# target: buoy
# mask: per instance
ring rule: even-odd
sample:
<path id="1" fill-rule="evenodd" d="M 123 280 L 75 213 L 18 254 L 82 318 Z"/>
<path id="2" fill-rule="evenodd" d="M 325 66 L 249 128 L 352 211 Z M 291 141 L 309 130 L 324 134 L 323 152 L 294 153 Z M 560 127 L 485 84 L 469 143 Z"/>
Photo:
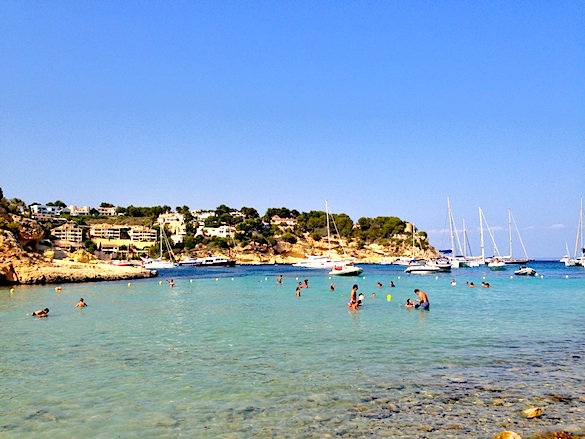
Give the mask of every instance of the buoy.
<path id="1" fill-rule="evenodd" d="M 128 285 L 129 287 L 132 286 L 132 283 L 129 282 Z"/>
<path id="2" fill-rule="evenodd" d="M 398 276 L 397 279 L 400 280 L 401 278 L 402 277 Z"/>
<path id="3" fill-rule="evenodd" d="M 296 277 L 296 281 L 297 280 L 300 278 Z"/>
<path id="4" fill-rule="evenodd" d="M 329 280 L 333 279 L 331 278 L 333 277 L 329 276 Z"/>
<path id="5" fill-rule="evenodd" d="M 159 285 L 162 285 L 162 281 L 159 281 Z"/>
<path id="6" fill-rule="evenodd" d="M 55 291 L 60 291 L 63 289 L 60 287 L 55 287 Z"/>
<path id="7" fill-rule="evenodd" d="M 483 280 L 487 279 L 485 278 L 487 277 L 483 276 Z"/>
<path id="8" fill-rule="evenodd" d="M 544 275 L 541 275 L 540 278 L 543 279 L 544 277 Z"/>
<path id="9" fill-rule="evenodd" d="M 192 281 L 194 280 L 190 279 L 190 283 L 194 282 Z"/>
<path id="10" fill-rule="evenodd" d="M 438 277 L 438 276 L 436 276 L 435 278 L 437 281 Z"/>
<path id="11" fill-rule="evenodd" d="M 15 289 L 13 288 L 11 288 L 10 291 L 11 294 L 14 293 Z"/>
<path id="12" fill-rule="evenodd" d="M 234 281 L 234 278 L 231 278 L 231 281 Z"/>
<path id="13" fill-rule="evenodd" d="M 392 296 L 393 295 L 389 294 L 387 296 L 387 301 L 391 302 L 390 301 L 392 300 Z"/>
<path id="14" fill-rule="evenodd" d="M 567 275 L 564 277 L 568 279 L 570 277 Z"/>
<path id="15" fill-rule="evenodd" d="M 220 279 L 218 278 L 214 279 L 216 280 L 216 282 Z"/>
<path id="16" fill-rule="evenodd" d="M 366 278 L 366 276 L 363 276 L 364 281 Z"/>
<path id="17" fill-rule="evenodd" d="M 264 280 L 267 281 L 268 281 L 268 278 L 266 276 Z"/>
<path id="18" fill-rule="evenodd" d="M 514 276 L 510 275 L 510 279 L 513 279 L 513 277 Z"/>

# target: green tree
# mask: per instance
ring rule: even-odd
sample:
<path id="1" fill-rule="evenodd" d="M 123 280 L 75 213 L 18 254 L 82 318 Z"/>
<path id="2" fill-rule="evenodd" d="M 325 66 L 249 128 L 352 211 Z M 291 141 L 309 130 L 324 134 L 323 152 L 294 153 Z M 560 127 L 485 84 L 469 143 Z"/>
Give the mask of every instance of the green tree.
<path id="1" fill-rule="evenodd" d="M 109 208 L 114 207 L 114 205 L 110 203 L 104 202 L 102 202 L 99 207 L 105 208 Z"/>
<path id="2" fill-rule="evenodd" d="M 68 207 L 67 206 L 63 201 L 59 200 L 52 202 L 47 203 L 47 206 L 54 206 L 64 208 Z"/>

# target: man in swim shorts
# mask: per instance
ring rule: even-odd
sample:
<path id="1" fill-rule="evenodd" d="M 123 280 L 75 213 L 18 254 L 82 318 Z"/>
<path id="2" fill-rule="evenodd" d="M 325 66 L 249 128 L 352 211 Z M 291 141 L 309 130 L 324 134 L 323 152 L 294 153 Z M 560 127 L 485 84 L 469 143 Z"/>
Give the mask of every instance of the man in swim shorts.
<path id="1" fill-rule="evenodd" d="M 428 310 L 430 309 L 430 305 L 427 294 L 425 292 L 415 288 L 414 293 L 418 296 L 419 300 L 417 305 L 415 305 L 415 308 L 419 308 L 424 310 Z"/>

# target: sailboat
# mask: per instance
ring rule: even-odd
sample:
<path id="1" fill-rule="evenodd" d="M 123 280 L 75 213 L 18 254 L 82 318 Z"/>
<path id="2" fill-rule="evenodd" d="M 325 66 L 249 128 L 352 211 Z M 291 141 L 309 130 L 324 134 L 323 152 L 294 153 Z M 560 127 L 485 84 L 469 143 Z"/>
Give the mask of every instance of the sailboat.
<path id="1" fill-rule="evenodd" d="M 174 268 L 177 264 L 172 261 L 162 260 L 163 250 L 163 245 L 166 245 L 168 251 L 171 258 L 174 259 L 174 255 L 169 242 L 164 231 L 164 224 L 161 224 L 160 229 L 160 255 L 157 259 L 143 258 L 144 265 L 143 263 L 144 268 L 153 270 Z"/>
<path id="2" fill-rule="evenodd" d="M 482 259 L 485 263 L 484 237 L 483 236 L 483 223 L 485 222 L 487 229 L 492 241 L 494 248 L 494 255 L 488 263 L 488 268 L 493 271 L 506 269 L 506 265 L 497 247 L 494 236 L 490 227 L 489 226 L 480 206 L 479 210 L 480 222 L 481 246 L 482 255 Z"/>
<path id="3" fill-rule="evenodd" d="M 327 255 L 306 255 L 305 259 L 304 259 L 292 264 L 293 267 L 297 267 L 311 269 L 328 269 L 330 270 L 336 267 L 340 267 L 348 264 L 352 260 L 345 260 L 338 258 L 333 258 L 331 254 L 331 245 L 330 222 L 330 214 L 327 200 L 325 201 L 326 213 L 327 234 L 328 246 L 328 251 Z"/>
<path id="4" fill-rule="evenodd" d="M 568 248 L 566 257 L 561 260 L 565 263 L 565 266 L 581 266 L 585 267 L 585 250 L 584 233 L 583 210 L 583 199 L 581 198 L 579 219 L 578 224 L 576 237 L 573 258 L 570 258 L 568 254 Z M 582 254 L 578 257 L 579 248 Z"/>
<path id="5" fill-rule="evenodd" d="M 510 253 L 509 256 L 503 258 L 505 264 L 517 264 L 521 265 L 526 264 L 529 260 L 526 250 L 514 218 L 511 212 L 511 209 L 508 209 L 508 220 L 509 242 L 509 249 Z M 514 258 L 513 254 L 512 235 L 512 223 L 514 226 L 520 243 L 524 252 L 525 258 Z"/>
<path id="6" fill-rule="evenodd" d="M 466 244 L 467 236 L 465 228 L 465 220 L 463 220 L 463 236 L 464 244 L 462 248 L 458 232 L 451 209 L 450 200 L 448 196 L 447 201 L 448 211 L 449 229 L 451 246 L 450 250 L 441 250 L 440 252 L 446 255 L 450 263 L 453 268 L 466 267 L 479 266 L 479 261 L 471 255 L 467 257 L 466 250 Z M 456 253 L 455 242 L 457 242 L 457 251 Z"/>

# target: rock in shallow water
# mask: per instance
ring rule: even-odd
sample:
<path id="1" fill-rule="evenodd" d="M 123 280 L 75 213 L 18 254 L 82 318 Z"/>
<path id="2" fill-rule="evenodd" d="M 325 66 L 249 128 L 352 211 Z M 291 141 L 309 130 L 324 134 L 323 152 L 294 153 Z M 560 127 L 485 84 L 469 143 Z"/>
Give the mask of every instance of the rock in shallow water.
<path id="1" fill-rule="evenodd" d="M 533 407 L 535 408 L 530 408 L 523 410 L 523 414 L 526 418 L 530 419 L 538 417 L 542 415 L 543 414 L 543 410 L 542 409 L 538 407 Z"/>
<path id="2" fill-rule="evenodd" d="M 492 439 L 522 439 L 522 437 L 518 434 L 514 432 L 510 431 L 504 431 L 494 436 L 494 438 Z"/>

